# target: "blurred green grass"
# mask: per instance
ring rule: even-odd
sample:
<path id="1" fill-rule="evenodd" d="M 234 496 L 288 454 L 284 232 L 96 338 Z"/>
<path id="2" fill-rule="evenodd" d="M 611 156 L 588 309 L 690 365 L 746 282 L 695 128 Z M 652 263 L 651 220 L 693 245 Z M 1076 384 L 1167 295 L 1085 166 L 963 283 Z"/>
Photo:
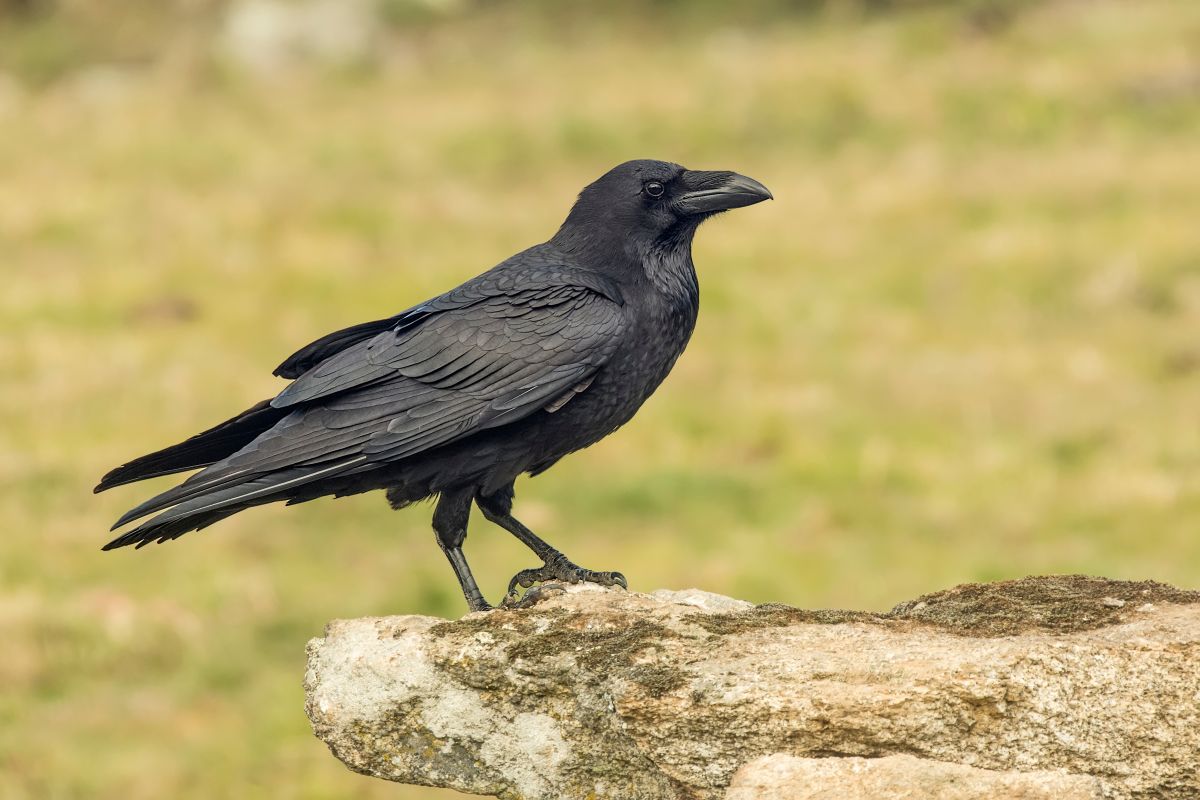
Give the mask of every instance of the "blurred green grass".
<path id="1" fill-rule="evenodd" d="M 68 77 L 38 89 L 0 81 L 0 515 L 8 532 L 0 543 L 0 796 L 15 798 L 435 798 L 457 794 L 395 787 L 348 773 L 312 738 L 302 712 L 303 645 L 330 617 L 413 612 L 458 616 L 463 603 L 429 529 L 427 507 L 394 514 L 378 495 L 253 511 L 167 546 L 101 555 L 109 522 L 164 482 L 93 496 L 89 487 L 111 465 L 184 437 L 279 389 L 269 370 L 296 346 L 334 328 L 391 313 L 450 286 L 553 232 L 580 186 L 626 157 L 664 157 L 697 167 L 736 169 L 766 182 L 778 200 L 710 222 L 696 240 L 704 306 L 694 341 L 672 376 L 627 429 L 518 489 L 518 515 L 585 565 L 625 570 L 635 589 L 696 586 L 757 601 L 877 609 L 956 582 L 1075 571 L 1200 586 L 1200 226 L 1200 5 L 1159 0 L 1031 5 L 1000 30 L 978 31 L 954 8 L 689 26 L 677 37 L 631 22 L 546 30 L 496 10 L 425 29 L 403 67 L 260 83 L 218 73 L 199 80 L 168 71 L 99 81 Z M 530 558 L 509 536 L 477 519 L 467 550 L 492 598 Z"/>

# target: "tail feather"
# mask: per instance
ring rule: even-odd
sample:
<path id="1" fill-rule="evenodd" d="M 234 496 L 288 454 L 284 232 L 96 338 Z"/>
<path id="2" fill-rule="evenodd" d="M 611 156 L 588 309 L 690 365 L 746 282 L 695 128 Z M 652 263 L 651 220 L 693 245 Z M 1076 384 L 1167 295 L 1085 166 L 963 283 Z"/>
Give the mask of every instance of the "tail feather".
<path id="1" fill-rule="evenodd" d="M 164 514 L 114 539 L 101 548 L 106 551 L 132 545 L 137 549 L 153 542 L 162 543 L 175 539 L 193 530 L 199 530 L 238 512 L 244 510 L 245 506 L 235 506 L 203 515 L 160 521 Z"/>
<path id="2" fill-rule="evenodd" d="M 257 476 L 232 485 L 223 486 L 174 503 L 158 500 L 172 492 L 163 493 L 142 506 L 157 502 L 156 508 L 170 506 L 168 510 L 111 541 L 101 548 L 106 551 L 133 544 L 140 547 L 152 541 L 162 542 L 177 538 L 188 532 L 202 528 L 241 510 L 257 505 L 287 498 L 296 489 L 321 478 L 335 476 L 356 466 L 367 459 L 361 456 L 350 460 L 292 468 Z M 132 519 L 131 512 L 121 519 Z"/>
<path id="3" fill-rule="evenodd" d="M 212 495 L 225 489 L 242 485 L 254 479 L 258 475 L 243 469 L 230 472 L 226 470 L 215 476 L 210 475 L 208 469 L 192 476 L 185 482 L 149 498 L 126 512 L 111 526 L 110 530 L 115 530 L 135 520 L 196 498 Z M 218 464 L 214 469 L 218 469 L 222 465 Z"/>
<path id="4" fill-rule="evenodd" d="M 104 476 L 94 490 L 98 493 L 112 487 L 207 466 L 232 455 L 285 417 L 289 411 L 270 407 L 270 400 L 264 400 L 241 414 L 180 443 L 138 458 L 112 470 Z"/>

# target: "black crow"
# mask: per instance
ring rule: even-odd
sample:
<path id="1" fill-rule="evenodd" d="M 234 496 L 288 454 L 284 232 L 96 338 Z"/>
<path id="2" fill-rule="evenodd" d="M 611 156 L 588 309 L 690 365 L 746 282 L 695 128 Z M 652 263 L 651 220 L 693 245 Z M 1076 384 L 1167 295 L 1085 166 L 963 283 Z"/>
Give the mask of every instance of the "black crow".
<path id="1" fill-rule="evenodd" d="M 203 433 L 110 471 L 95 490 L 203 467 L 181 484 L 138 505 L 119 519 L 113 529 L 154 512 L 163 512 L 103 546 L 105 550 L 174 539 L 253 506 L 281 500 L 289 504 L 382 489 L 394 509 L 437 495 L 432 525 L 472 611 L 489 609 L 462 553 L 472 501 L 490 519 L 532 549 L 544 565 L 515 575 L 508 591 L 550 580 L 627 585 L 622 574 L 579 568 L 513 517 L 514 481 L 521 473 L 539 474 L 569 453 L 593 444 L 625 424 L 664 379 L 687 344 L 698 315 L 698 286 L 692 258 L 692 237 L 702 221 L 721 211 L 754 204 L 773 196 L 761 183 L 729 171 L 692 171 L 672 163 L 638 159 L 618 166 L 584 189 L 556 235 L 444 294 L 394 316 L 333 332 L 294 353 L 274 373 L 293 382 L 274 397 Z"/>

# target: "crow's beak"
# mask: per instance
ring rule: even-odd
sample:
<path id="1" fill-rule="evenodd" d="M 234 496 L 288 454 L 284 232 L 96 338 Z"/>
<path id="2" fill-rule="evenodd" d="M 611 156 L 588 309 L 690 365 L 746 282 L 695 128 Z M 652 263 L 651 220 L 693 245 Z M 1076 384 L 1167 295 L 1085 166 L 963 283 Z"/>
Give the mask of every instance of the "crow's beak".
<path id="1" fill-rule="evenodd" d="M 771 192 L 759 182 L 738 173 L 727 171 L 696 171 L 688 170 L 681 176 L 685 191 L 675 202 L 676 209 L 685 215 L 707 214 L 750 205 L 773 198 Z"/>

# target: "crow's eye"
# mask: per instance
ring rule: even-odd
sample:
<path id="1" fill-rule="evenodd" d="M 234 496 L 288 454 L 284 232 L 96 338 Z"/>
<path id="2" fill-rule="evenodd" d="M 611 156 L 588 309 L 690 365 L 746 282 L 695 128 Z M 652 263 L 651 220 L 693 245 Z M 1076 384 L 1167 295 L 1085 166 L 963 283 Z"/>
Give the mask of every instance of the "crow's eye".
<path id="1" fill-rule="evenodd" d="M 648 196 L 657 198 L 664 194 L 665 188 L 661 182 L 655 181 L 649 181 L 644 186 L 644 191 Z"/>

